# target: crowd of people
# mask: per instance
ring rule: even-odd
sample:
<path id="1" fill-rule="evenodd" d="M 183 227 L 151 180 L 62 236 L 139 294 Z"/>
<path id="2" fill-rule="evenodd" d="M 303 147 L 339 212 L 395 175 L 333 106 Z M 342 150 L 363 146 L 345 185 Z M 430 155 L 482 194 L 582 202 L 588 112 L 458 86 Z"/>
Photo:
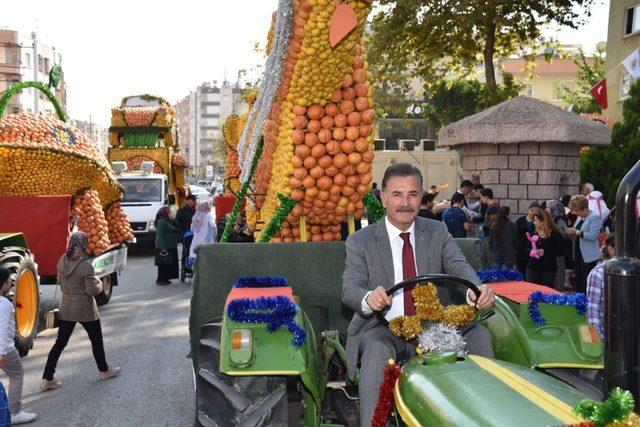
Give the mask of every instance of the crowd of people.
<path id="1" fill-rule="evenodd" d="M 172 279 L 180 278 L 180 269 L 187 270 L 197 256 L 196 249 L 200 245 L 218 242 L 225 227 L 225 222 L 216 223 L 213 212 L 213 204 L 207 200 L 198 201 L 197 197 L 191 193 L 184 205 L 177 210 L 175 217 L 167 205 L 157 212 L 155 223 L 156 235 L 155 246 L 156 250 L 155 263 L 158 271 L 156 285 L 169 285 Z M 243 243 L 254 242 L 253 230 L 247 223 L 245 212 L 240 212 L 234 223 L 228 241 L 232 243 Z M 181 255 L 178 254 L 178 243 L 182 243 L 183 250 Z"/>
<path id="2" fill-rule="evenodd" d="M 588 293 L 590 304 L 588 316 L 602 337 L 602 319 L 603 310 L 602 291 L 604 280 L 604 266 L 613 253 L 615 241 L 610 210 L 603 199 L 603 195 L 589 183 L 582 184 L 579 194 L 564 196 L 560 199 L 554 199 L 531 203 L 525 215 L 513 220 L 510 206 L 502 206 L 494 199 L 493 190 L 465 179 L 450 199 L 436 203 L 437 192 L 432 189 L 423 195 L 419 216 L 443 221 L 454 238 L 480 238 L 480 257 L 483 269 L 517 269 L 528 282 L 547 286 L 562 292 L 569 291 Z"/>

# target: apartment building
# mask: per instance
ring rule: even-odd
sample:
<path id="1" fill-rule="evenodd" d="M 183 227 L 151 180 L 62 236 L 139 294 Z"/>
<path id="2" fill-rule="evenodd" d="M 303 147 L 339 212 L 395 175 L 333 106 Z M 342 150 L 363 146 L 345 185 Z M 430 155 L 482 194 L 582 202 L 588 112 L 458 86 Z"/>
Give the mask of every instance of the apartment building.
<path id="1" fill-rule="evenodd" d="M 622 102 L 627 98 L 632 79 L 627 70 L 621 63 L 631 52 L 640 47 L 640 0 L 616 0 L 610 2 L 605 74 L 607 75 L 607 94 L 608 108 L 603 111 L 603 115 L 617 121 L 622 120 Z"/>
<path id="2" fill-rule="evenodd" d="M 181 151 L 187 159 L 189 164 L 189 172 L 193 175 L 202 175 L 210 161 L 210 157 L 213 151 L 213 143 L 222 139 L 222 127 L 227 118 L 233 114 L 244 114 L 247 108 L 247 104 L 243 99 L 243 89 L 237 84 L 231 84 L 226 81 L 218 87 L 217 81 L 203 83 L 181 100 L 174 106 L 179 126 Z"/>
<path id="3" fill-rule="evenodd" d="M 49 80 L 49 73 L 51 69 L 60 59 L 60 55 L 48 41 L 40 39 L 35 32 L 28 34 L 0 27 L 0 93 L 15 83 L 35 80 L 47 84 Z M 4 115 L 22 112 L 29 112 L 46 115 L 55 114 L 55 110 L 52 103 L 39 90 L 32 88 L 26 88 L 12 98 L 5 110 Z M 59 87 L 52 90 L 55 96 L 65 111 L 67 101 L 66 84 L 62 74 Z"/>

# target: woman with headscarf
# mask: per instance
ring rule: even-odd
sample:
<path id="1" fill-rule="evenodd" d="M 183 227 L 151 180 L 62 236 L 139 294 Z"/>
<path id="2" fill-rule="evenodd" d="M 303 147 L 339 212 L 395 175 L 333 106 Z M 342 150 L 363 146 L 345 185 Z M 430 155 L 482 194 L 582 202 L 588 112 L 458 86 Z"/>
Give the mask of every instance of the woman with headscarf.
<path id="1" fill-rule="evenodd" d="M 59 358 L 69 340 L 78 321 L 86 331 L 91 342 L 93 355 L 100 373 L 100 380 L 105 380 L 119 375 L 121 368 L 108 366 L 105 355 L 101 325 L 94 297 L 102 291 L 102 283 L 95 275 L 94 269 L 86 254 L 88 238 L 84 232 L 74 232 L 71 236 L 67 252 L 62 256 L 57 265 L 58 281 L 62 295 L 57 319 L 58 329 L 58 335 L 55 343 L 48 356 L 41 386 L 42 390 L 56 389 L 61 385 L 54 377 L 55 369 Z"/>
<path id="2" fill-rule="evenodd" d="M 190 258 L 196 258 L 195 249 L 198 245 L 213 243 L 216 241 L 217 234 L 217 230 L 213 216 L 211 214 L 211 203 L 205 200 L 198 203 L 196 207 L 196 212 L 193 218 L 191 226 L 191 230 L 194 234 L 190 249 Z"/>
<path id="3" fill-rule="evenodd" d="M 173 219 L 173 215 L 168 207 L 164 206 L 157 213 L 155 222 L 156 234 L 155 247 L 156 245 L 156 263 L 158 271 L 156 285 L 169 285 L 171 279 L 175 279 L 179 277 L 179 264 L 177 248 L 179 228 Z"/>
<path id="4" fill-rule="evenodd" d="M 563 238 L 563 254 L 557 257 L 557 269 L 553 288 L 562 292 L 564 288 L 566 280 L 566 258 L 571 259 L 571 240 L 565 230 L 568 226 L 568 221 L 564 207 L 561 201 L 553 199 L 546 202 L 546 209 Z"/>

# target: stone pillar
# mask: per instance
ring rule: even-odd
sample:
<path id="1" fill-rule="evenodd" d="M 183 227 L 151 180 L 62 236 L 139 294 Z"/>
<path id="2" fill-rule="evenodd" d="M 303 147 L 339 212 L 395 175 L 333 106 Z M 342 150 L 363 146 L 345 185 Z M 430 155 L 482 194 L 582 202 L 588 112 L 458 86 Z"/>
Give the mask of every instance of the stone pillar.
<path id="1" fill-rule="evenodd" d="M 579 182 L 579 144 L 552 142 L 525 142 L 517 144 L 465 144 L 461 146 L 463 150 L 463 175 L 465 179 L 482 183 L 485 187 L 493 190 L 495 198 L 503 205 L 511 207 L 513 215 L 525 214 L 531 201 L 541 202 L 550 199 L 559 199 L 565 194 L 577 194 Z"/>

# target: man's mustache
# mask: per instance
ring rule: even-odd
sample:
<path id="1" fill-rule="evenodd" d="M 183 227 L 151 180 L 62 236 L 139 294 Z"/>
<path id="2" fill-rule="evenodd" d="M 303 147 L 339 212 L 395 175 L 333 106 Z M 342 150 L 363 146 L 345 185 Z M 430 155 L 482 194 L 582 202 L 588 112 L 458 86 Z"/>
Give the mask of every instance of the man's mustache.
<path id="1" fill-rule="evenodd" d="M 412 213 L 416 211 L 413 208 L 409 207 L 401 207 L 397 209 L 396 208 L 396 212 L 401 212 Z"/>

